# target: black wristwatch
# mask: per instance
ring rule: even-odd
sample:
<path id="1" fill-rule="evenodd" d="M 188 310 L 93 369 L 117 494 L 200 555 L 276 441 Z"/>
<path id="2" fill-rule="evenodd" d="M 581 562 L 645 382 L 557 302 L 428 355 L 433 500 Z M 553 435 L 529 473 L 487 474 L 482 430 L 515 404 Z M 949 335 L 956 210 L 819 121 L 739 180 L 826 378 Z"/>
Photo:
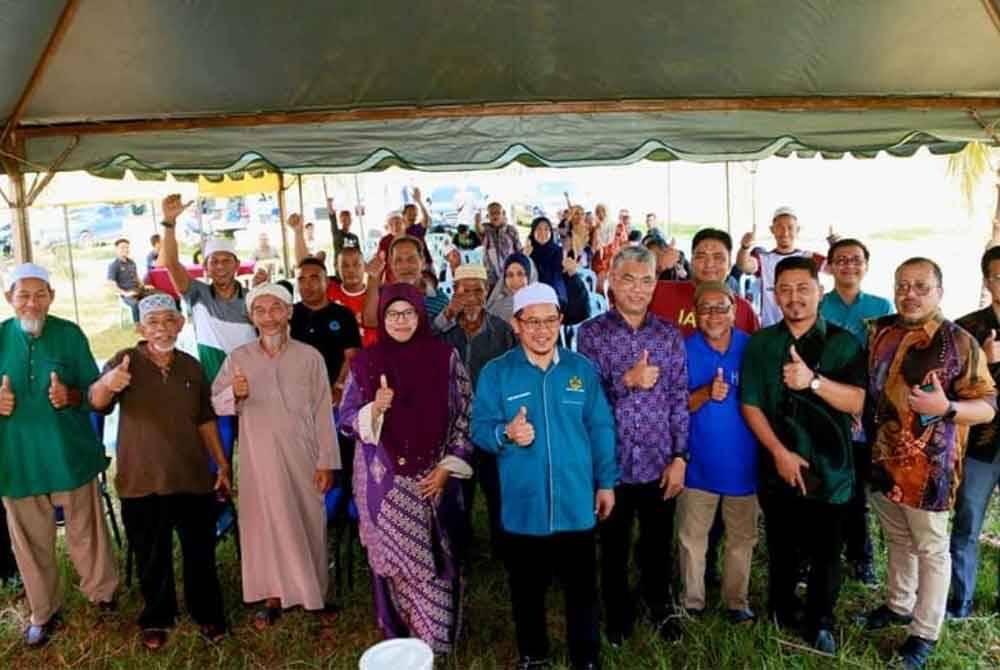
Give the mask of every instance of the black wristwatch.
<path id="1" fill-rule="evenodd" d="M 174 228 L 176 224 L 174 223 L 170 223 L 165 220 L 163 220 L 159 223 L 165 228 Z"/>
<path id="2" fill-rule="evenodd" d="M 949 401 L 948 405 L 948 409 L 946 413 L 942 417 L 944 420 L 951 421 L 956 417 L 957 413 L 957 407 L 953 401 Z"/>

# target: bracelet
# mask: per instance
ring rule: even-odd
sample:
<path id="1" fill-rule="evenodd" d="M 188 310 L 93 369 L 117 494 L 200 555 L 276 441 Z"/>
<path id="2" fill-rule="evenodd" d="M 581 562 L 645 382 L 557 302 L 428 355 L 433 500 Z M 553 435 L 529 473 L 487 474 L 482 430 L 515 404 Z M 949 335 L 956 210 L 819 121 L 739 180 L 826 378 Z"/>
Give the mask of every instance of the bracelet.
<path id="1" fill-rule="evenodd" d="M 164 220 L 165 221 L 161 221 L 161 225 L 165 228 L 171 229 L 175 227 L 176 222 L 172 223 L 170 223 Z"/>

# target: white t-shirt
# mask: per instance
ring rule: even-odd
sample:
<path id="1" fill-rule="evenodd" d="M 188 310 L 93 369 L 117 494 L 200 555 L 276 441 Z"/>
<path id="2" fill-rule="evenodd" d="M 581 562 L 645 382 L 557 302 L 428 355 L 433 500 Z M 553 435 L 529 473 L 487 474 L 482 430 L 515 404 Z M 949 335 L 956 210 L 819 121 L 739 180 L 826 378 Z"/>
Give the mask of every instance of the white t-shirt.
<path id="1" fill-rule="evenodd" d="M 779 262 L 786 258 L 793 257 L 811 257 L 821 270 L 825 262 L 825 257 L 818 253 L 798 249 L 785 253 L 774 250 L 768 251 L 761 247 L 755 247 L 751 252 L 752 257 L 756 259 L 758 264 L 756 276 L 762 279 L 761 323 L 762 327 L 770 326 L 782 320 L 783 316 L 775 298 L 774 290 L 775 278 L 775 269 Z"/>

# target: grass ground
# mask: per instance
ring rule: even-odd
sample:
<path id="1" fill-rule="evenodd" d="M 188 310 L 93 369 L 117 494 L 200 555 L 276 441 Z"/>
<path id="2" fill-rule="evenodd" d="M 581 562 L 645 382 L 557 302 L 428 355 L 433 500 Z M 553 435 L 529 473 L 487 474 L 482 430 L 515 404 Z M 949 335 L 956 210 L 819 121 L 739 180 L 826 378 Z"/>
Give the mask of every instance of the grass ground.
<path id="1" fill-rule="evenodd" d="M 286 614 L 274 628 L 259 634 L 252 626 L 253 611 L 241 603 L 239 567 L 231 539 L 223 541 L 218 550 L 218 562 L 232 634 L 220 645 L 207 644 L 184 615 L 165 648 L 155 655 L 143 650 L 134 621 L 142 605 L 136 586 L 121 593 L 119 613 L 102 621 L 75 589 L 75 575 L 61 545 L 60 560 L 69 586 L 64 626 L 46 649 L 28 652 L 22 645 L 19 634 L 27 615 L 25 602 L 12 590 L 0 591 L 0 667 L 15 670 L 43 668 L 96 668 L 355 669 L 362 651 L 380 639 L 374 623 L 364 559 L 360 552 L 355 554 L 356 585 L 344 595 L 342 612 L 324 619 L 298 610 Z M 603 648 L 604 667 L 611 670 L 726 669 L 779 669 L 874 668 L 891 667 L 892 652 L 905 636 L 903 628 L 868 634 L 850 622 L 855 615 L 880 604 L 880 593 L 846 580 L 838 609 L 840 654 L 835 658 L 821 657 L 788 645 L 804 641 L 765 622 L 733 628 L 717 612 L 685 623 L 685 634 L 679 642 L 664 645 L 645 624 L 621 649 Z M 505 575 L 500 565 L 479 554 L 470 565 L 466 604 L 467 633 L 453 655 L 434 666 L 440 670 L 490 670 L 510 667 L 516 653 Z M 997 589 L 997 548 L 984 548 L 974 619 L 947 626 L 930 668 L 962 670 L 1000 668 L 1000 622 L 990 611 Z M 557 658 L 564 653 L 561 597 L 550 595 L 550 629 Z M 760 612 L 764 607 L 764 544 L 757 549 L 752 580 L 752 604 Z M 477 506 L 475 517 L 478 537 L 484 538 L 483 509 Z M 994 512 L 989 519 L 989 533 L 1000 530 L 1000 517 Z"/>

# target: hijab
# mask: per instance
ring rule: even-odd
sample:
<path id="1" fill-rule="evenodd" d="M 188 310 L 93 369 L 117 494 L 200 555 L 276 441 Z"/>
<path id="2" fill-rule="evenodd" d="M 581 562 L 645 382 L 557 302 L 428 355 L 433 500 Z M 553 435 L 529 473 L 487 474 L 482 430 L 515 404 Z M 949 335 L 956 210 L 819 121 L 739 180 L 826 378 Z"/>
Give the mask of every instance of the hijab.
<path id="1" fill-rule="evenodd" d="M 541 216 L 536 218 L 532 221 L 529 239 L 531 246 L 531 259 L 534 263 L 538 274 L 538 280 L 552 287 L 556 292 L 561 304 L 566 304 L 567 294 L 562 266 L 563 258 L 563 249 L 557 242 L 557 232 L 546 217 Z M 543 224 L 549 225 L 551 233 L 549 241 L 543 244 L 536 239 L 535 234 L 538 227 Z"/>
<path id="2" fill-rule="evenodd" d="M 513 318 L 513 293 L 507 289 L 505 280 L 507 269 L 513 264 L 518 264 L 523 267 L 527 278 L 527 283 L 534 283 L 538 281 L 537 272 L 533 263 L 529 257 L 521 253 L 514 253 L 509 256 L 505 262 L 500 280 L 495 285 L 487 301 L 486 311 L 508 322 Z"/>

